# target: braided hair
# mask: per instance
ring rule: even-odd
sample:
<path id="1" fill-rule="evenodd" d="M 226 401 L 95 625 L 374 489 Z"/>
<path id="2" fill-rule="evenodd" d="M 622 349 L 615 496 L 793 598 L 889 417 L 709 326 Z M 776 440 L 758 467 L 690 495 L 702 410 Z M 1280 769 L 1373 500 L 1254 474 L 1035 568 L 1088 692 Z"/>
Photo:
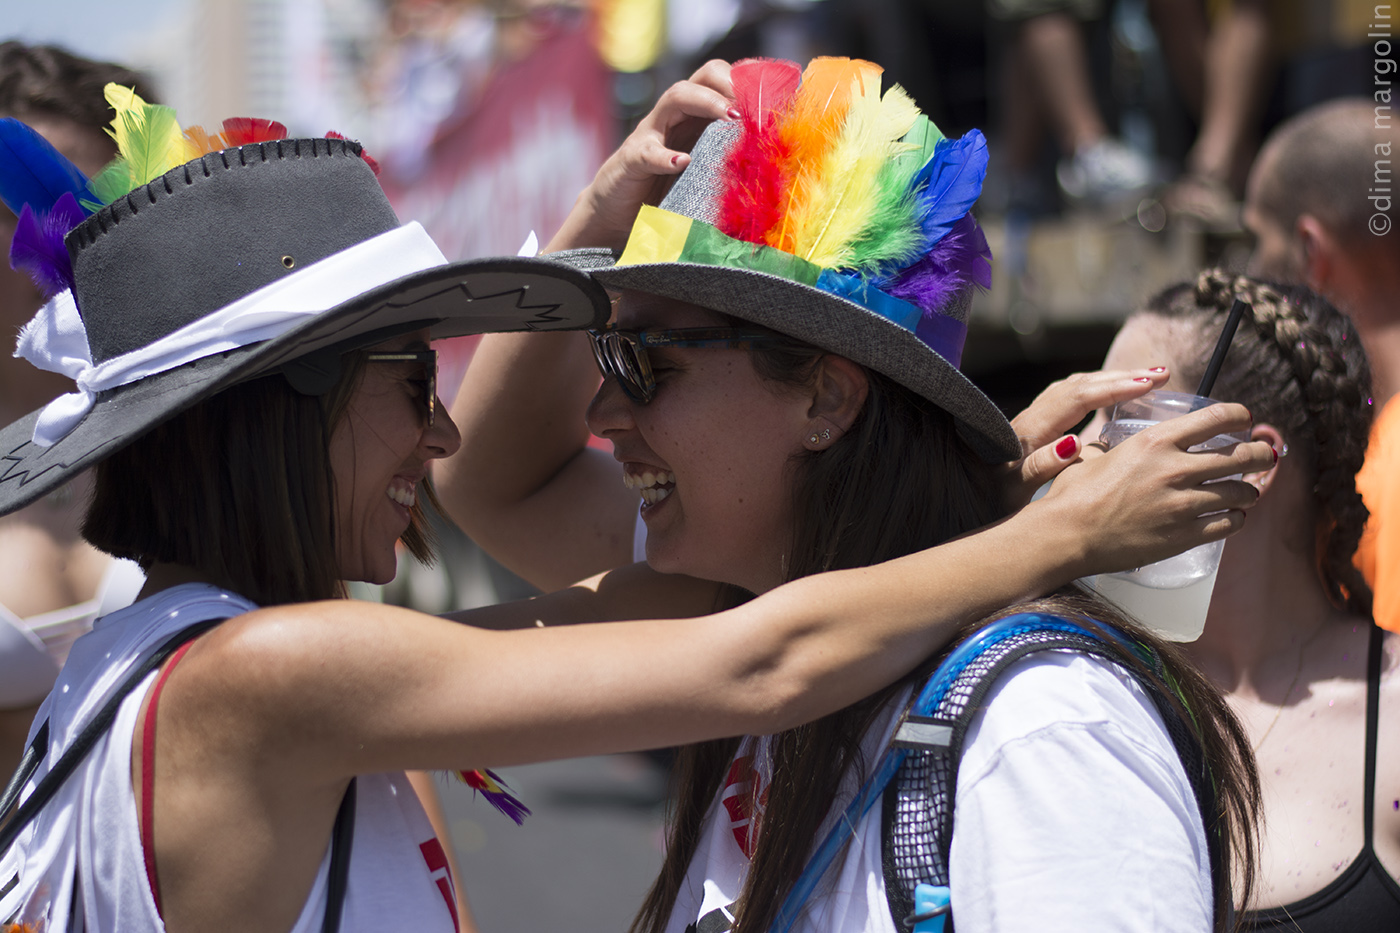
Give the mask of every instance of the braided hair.
<path id="1" fill-rule="evenodd" d="M 1194 282 L 1172 286 L 1149 300 L 1144 312 L 1187 324 L 1188 338 L 1199 342 L 1177 360 L 1178 374 L 1190 384 L 1197 382 L 1236 297 L 1249 306 L 1214 388 L 1212 397 L 1246 404 L 1256 421 L 1277 426 L 1287 441 L 1287 453 L 1311 469 L 1317 520 L 1317 563 L 1322 582 L 1333 603 L 1352 612 L 1370 616 L 1373 594 L 1352 561 L 1368 514 L 1354 483 L 1366 452 L 1373 413 L 1369 364 L 1351 322 L 1322 298 L 1302 286 L 1285 286 L 1210 268 Z"/>

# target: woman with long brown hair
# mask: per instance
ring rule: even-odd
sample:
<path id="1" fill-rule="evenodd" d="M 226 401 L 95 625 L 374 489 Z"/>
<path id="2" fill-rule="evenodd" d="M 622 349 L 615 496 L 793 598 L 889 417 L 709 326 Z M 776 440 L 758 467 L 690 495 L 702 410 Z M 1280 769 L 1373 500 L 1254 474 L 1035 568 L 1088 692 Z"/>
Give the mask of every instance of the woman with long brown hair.
<path id="1" fill-rule="evenodd" d="M 660 208 L 642 208 L 620 259 L 579 252 L 569 258 L 619 294 L 612 328 L 590 334 L 604 383 L 587 409 L 588 424 L 623 465 L 618 496 L 598 486 L 607 470 L 557 436 L 538 464 L 480 445 L 453 470 L 450 503 L 524 485 L 507 470 L 542 480 L 519 502 L 525 522 L 481 531 L 483 543 L 538 579 L 620 552 L 637 514 L 644 525 L 645 557 L 652 568 L 719 581 L 721 604 L 733 604 L 825 569 L 860 567 L 967 533 L 1003 516 L 1002 465 L 1021 454 L 1016 431 L 957 369 L 974 284 L 986 283 L 986 243 L 969 213 L 986 159 L 979 133 L 949 141 L 886 90 L 870 63 L 817 60 L 798 82 L 795 65 L 753 61 L 734 68 L 737 119 L 709 126 Z M 1218 697 L 1171 646 L 1160 644 L 1107 606 L 1065 592 L 1043 602 L 1011 603 L 993 616 L 1050 615 L 1095 634 L 1014 659 L 972 713 L 955 785 L 929 783 L 927 768 L 900 770 L 883 801 L 866 810 L 847 810 L 868 788 L 931 661 L 898 683 L 815 723 L 770 735 L 751 735 L 685 748 L 665 865 L 634 927 L 636 931 L 892 930 L 905 919 L 915 884 L 939 875 L 951 892 L 958 929 L 1223 929 L 1229 924 L 1231 869 L 1240 868 L 1247 889 L 1257 788 L 1247 745 Z M 903 832 L 921 819 L 920 801 L 957 794 L 949 851 L 930 835 Z M 839 151 L 852 124 L 865 144 L 871 127 L 895 127 L 882 159 L 844 161 L 820 151 L 826 140 Z M 1145 371 L 1077 383 L 1078 391 L 1123 393 L 1161 380 Z M 852 832 L 830 863 L 812 859 L 835 825 Z M 850 100 L 820 134 L 803 133 L 830 99 Z M 537 509 L 567 533 L 524 541 Z M 534 397 L 542 408 L 561 371 L 520 367 L 547 380 Z M 897 192 L 903 183 L 911 199 L 871 204 L 869 191 Z M 794 203 L 834 194 L 823 208 L 801 216 Z M 494 381 L 507 354 L 490 354 L 483 369 Z M 873 246 L 899 238 L 914 247 L 883 253 Z M 963 633 L 1000 631 L 987 616 Z M 917 230 L 897 230 L 892 215 L 914 217 Z M 1059 456 L 1074 460 L 1078 445 L 1070 438 Z M 533 353 L 520 341 L 515 365 Z"/>

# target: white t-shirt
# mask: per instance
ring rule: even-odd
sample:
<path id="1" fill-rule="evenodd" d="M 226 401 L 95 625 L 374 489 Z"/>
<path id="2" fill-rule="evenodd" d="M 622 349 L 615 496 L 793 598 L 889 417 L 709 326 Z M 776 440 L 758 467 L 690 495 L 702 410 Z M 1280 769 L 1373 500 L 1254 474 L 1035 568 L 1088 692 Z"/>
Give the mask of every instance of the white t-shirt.
<path id="1" fill-rule="evenodd" d="M 1129 675 L 1110 663 L 1086 655 L 1046 651 L 1028 656 L 1007 668 L 969 729 L 959 773 L 950 866 L 952 904 L 958 933 L 1125 931 L 1209 931 L 1213 904 L 1206 836 L 1191 787 L 1150 696 Z M 693 922 L 701 933 L 728 930 L 728 911 L 740 892 L 749 863 L 740 843 L 747 841 L 746 783 L 763 743 L 750 739 L 744 744 L 718 801 L 712 805 L 666 931 L 681 933 Z M 795 933 L 904 933 L 890 918 L 881 865 L 880 806 L 878 802 L 859 824 L 842 860 L 837 861 L 794 928 Z M 892 705 L 868 733 L 861 748 L 883 750 L 906 699 Z M 816 838 L 819 842 L 855 792 L 855 781 L 849 778 Z"/>
<path id="2" fill-rule="evenodd" d="M 75 903 L 83 918 L 71 928 L 129 933 L 157 933 L 164 930 L 147 879 L 131 775 L 132 740 L 141 704 L 158 674 L 154 671 L 121 704 L 113 725 L 0 861 L 0 890 L 15 876 L 18 882 L 0 898 L 0 921 L 36 922 L 42 930 L 70 930 L 69 905 Z M 344 933 L 381 931 L 387 928 L 444 933 L 458 929 L 452 885 L 443 851 L 405 774 L 365 774 L 357 778 L 356 817 L 346 899 L 340 929 Z M 25 798 L 127 672 L 175 632 L 202 619 L 228 617 L 257 608 L 242 597 L 204 584 L 176 586 L 98 620 L 90 633 L 77 641 L 35 724 L 50 718 L 50 748 L 42 766 L 26 787 Z M 292 933 L 318 933 L 323 918 L 329 865 L 329 847 Z"/>

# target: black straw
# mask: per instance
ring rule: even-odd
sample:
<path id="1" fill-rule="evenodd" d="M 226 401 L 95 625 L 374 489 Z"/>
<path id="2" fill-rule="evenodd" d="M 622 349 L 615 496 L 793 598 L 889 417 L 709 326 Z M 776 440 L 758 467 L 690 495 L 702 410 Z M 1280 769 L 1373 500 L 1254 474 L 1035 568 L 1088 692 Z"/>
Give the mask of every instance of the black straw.
<path id="1" fill-rule="evenodd" d="M 1236 298 L 1233 303 L 1224 327 L 1198 388 L 1196 395 L 1203 397 L 1208 397 L 1223 365 L 1224 360 L 1242 315 L 1248 306 L 1243 300 Z"/>

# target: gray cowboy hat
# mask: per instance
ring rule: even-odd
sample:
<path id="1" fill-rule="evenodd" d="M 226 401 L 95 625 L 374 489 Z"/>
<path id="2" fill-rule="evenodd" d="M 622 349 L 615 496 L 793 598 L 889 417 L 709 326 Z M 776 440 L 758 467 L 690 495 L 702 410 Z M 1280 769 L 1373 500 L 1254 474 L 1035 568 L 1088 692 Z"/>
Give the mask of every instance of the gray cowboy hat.
<path id="1" fill-rule="evenodd" d="M 296 387 L 313 392 L 335 380 L 340 352 L 423 327 L 435 338 L 492 332 L 582 329 L 605 323 L 609 309 L 606 293 L 581 272 L 549 260 L 510 257 L 446 263 L 417 225 L 401 226 L 357 143 L 332 139 L 289 139 L 225 149 L 186 163 L 97 211 L 66 235 L 75 281 L 74 296 L 93 365 L 122 365 L 232 309 L 256 305 L 251 318 L 284 316 L 278 295 L 330 293 L 329 307 L 316 306 L 270 337 L 209 353 L 92 393 L 90 409 L 48 447 L 33 438 L 41 409 L 0 430 L 0 516 L 29 504 L 174 415 L 236 383 L 282 369 Z M 386 234 L 412 261 L 384 264 L 363 252 L 385 242 Z"/>
<path id="2" fill-rule="evenodd" d="M 960 435 L 987 462 L 1005 462 L 1022 457 L 1021 444 L 1002 411 L 948 359 L 913 332 L 847 298 L 761 270 L 690 262 L 647 262 L 618 266 L 609 252 L 597 250 L 576 250 L 554 254 L 559 259 L 591 272 L 596 280 L 612 290 L 633 290 L 683 301 L 760 325 L 847 358 L 887 376 L 953 415 Z M 660 209 L 714 226 L 726 157 L 740 129 L 740 123 L 715 122 L 705 130 L 692 152 L 692 160 L 660 205 Z M 971 287 L 963 289 L 939 309 L 940 315 L 965 329 L 971 306 Z"/>

